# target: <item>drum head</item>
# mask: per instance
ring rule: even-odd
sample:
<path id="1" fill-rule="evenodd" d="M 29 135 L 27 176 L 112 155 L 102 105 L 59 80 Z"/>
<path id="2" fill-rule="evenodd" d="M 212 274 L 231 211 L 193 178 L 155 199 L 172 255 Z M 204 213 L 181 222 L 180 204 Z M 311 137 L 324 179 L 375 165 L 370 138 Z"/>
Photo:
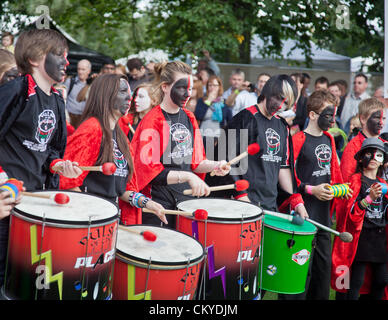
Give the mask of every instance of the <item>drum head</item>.
<path id="1" fill-rule="evenodd" d="M 273 229 L 283 231 L 287 233 L 304 234 L 312 234 L 316 233 L 317 229 L 314 225 L 307 221 L 304 221 L 303 225 L 299 225 L 293 224 L 289 221 L 278 217 L 267 215 L 265 215 L 264 220 L 264 226 L 266 226 Z"/>
<path id="2" fill-rule="evenodd" d="M 242 221 L 255 219 L 261 216 L 263 212 L 261 208 L 253 204 L 246 202 L 235 200 L 230 199 L 208 198 L 201 199 L 194 199 L 181 202 L 177 205 L 178 209 L 189 212 L 193 212 L 198 209 L 205 209 L 208 213 L 208 221 L 229 221 L 234 222 L 244 220 Z"/>
<path id="3" fill-rule="evenodd" d="M 58 224 L 73 225 L 88 225 L 90 220 L 92 225 L 94 225 L 114 220 L 118 218 L 118 209 L 117 205 L 100 197 L 84 193 L 58 190 L 54 191 L 47 191 L 33 192 L 36 194 L 51 195 L 52 199 L 47 199 L 27 196 L 23 196 L 21 203 L 14 207 L 14 212 L 30 219 Z M 70 201 L 66 204 L 57 204 L 53 198 L 58 193 L 63 193 L 69 196 Z"/>
<path id="4" fill-rule="evenodd" d="M 204 249 L 200 242 L 185 234 L 171 229 L 146 225 L 133 225 L 125 228 L 140 231 L 150 231 L 156 235 L 156 240 L 152 242 L 145 240 L 142 235 L 119 229 L 116 247 L 118 254 L 130 259 L 148 264 L 150 259 L 152 264 L 161 265 L 187 265 L 188 261 L 191 263 L 201 260 L 204 254 Z"/>

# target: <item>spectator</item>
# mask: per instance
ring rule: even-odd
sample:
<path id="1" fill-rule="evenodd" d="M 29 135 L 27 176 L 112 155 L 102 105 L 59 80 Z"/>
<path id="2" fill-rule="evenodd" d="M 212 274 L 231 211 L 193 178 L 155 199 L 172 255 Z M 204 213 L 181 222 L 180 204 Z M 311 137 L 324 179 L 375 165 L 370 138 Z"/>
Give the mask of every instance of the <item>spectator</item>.
<path id="1" fill-rule="evenodd" d="M 322 76 L 318 78 L 317 78 L 315 82 L 315 91 L 324 90 L 328 90 L 329 82 L 329 81 L 326 77 Z"/>
<path id="2" fill-rule="evenodd" d="M 65 85 L 67 90 L 67 95 L 66 108 L 68 112 L 70 120 L 70 124 L 76 129 L 77 129 L 81 122 L 81 116 L 84 110 L 85 106 L 85 101 L 77 102 L 77 97 L 81 90 L 85 87 L 86 83 L 91 71 L 91 64 L 89 60 L 83 59 L 78 62 L 77 67 L 77 76 L 69 78 L 65 81 Z"/>
<path id="3" fill-rule="evenodd" d="M 349 141 L 353 138 L 360 132 L 362 128 L 358 113 L 356 115 L 351 118 L 350 121 L 350 133 L 348 138 L 348 142 Z"/>
<path id="4" fill-rule="evenodd" d="M 337 83 L 341 91 L 341 97 L 346 97 L 348 88 L 348 85 L 346 81 L 342 79 L 339 79 L 334 82 Z"/>
<path id="5" fill-rule="evenodd" d="M 14 55 L 10 52 L 4 49 L 0 49 L 0 85 L 5 83 L 14 79 L 18 76 L 18 72 Z"/>
<path id="6" fill-rule="evenodd" d="M 150 73 L 144 65 L 141 59 L 137 58 L 132 58 L 127 61 L 127 68 L 129 72 L 128 78 L 129 80 L 129 84 L 132 91 L 134 91 L 137 87 L 139 85 L 146 82 L 150 82 L 152 81 L 152 77 Z"/>
<path id="7" fill-rule="evenodd" d="M 339 119 L 341 115 L 345 99 L 345 96 L 342 95 L 341 87 L 339 83 L 335 81 L 335 82 L 330 83 L 328 88 L 329 92 L 333 94 L 336 98 L 336 105 L 338 106 L 337 113 L 337 118 Z"/>
<path id="8" fill-rule="evenodd" d="M 213 58 L 210 55 L 209 51 L 204 49 L 202 52 L 204 56 L 204 59 L 199 60 L 197 69 L 198 73 L 203 69 L 208 68 L 209 68 L 213 71 L 214 75 L 220 76 L 220 70 L 217 64 Z"/>
<path id="9" fill-rule="evenodd" d="M 308 87 L 309 87 L 311 80 L 311 79 L 310 75 L 306 73 L 302 73 L 303 76 L 302 80 L 303 86 L 302 90 L 302 94 L 304 97 L 308 97 L 310 94 Z"/>
<path id="10" fill-rule="evenodd" d="M 296 101 L 296 109 L 295 113 L 296 113 L 295 117 L 292 122 L 293 127 L 294 125 L 298 126 L 299 127 L 293 129 L 294 132 L 301 131 L 305 128 L 305 126 L 307 118 L 307 97 L 303 95 L 303 90 L 304 86 L 303 81 L 304 77 L 302 73 L 294 73 L 289 76 L 295 81 L 297 87 L 298 93 L 298 97 Z"/>
<path id="11" fill-rule="evenodd" d="M 215 75 L 213 70 L 211 68 L 207 67 L 204 67 L 206 68 L 201 69 L 198 74 L 198 79 L 201 80 L 203 87 L 203 93 L 205 96 L 207 88 L 207 83 L 210 77 L 214 75 Z"/>
<path id="12" fill-rule="evenodd" d="M 194 113 L 195 113 L 196 107 L 198 100 L 198 99 L 203 97 L 203 89 L 202 82 L 199 80 L 194 80 L 192 91 L 192 93 L 188 102 L 186 106 L 187 109 Z"/>
<path id="13" fill-rule="evenodd" d="M 345 100 L 340 119 L 342 126 L 347 134 L 349 133 L 349 120 L 353 115 L 357 114 L 360 101 L 366 99 L 370 97 L 366 92 L 368 85 L 368 79 L 366 75 L 360 73 L 355 76 L 353 84 L 353 92 L 347 95 Z"/>
<path id="14" fill-rule="evenodd" d="M 239 93 L 239 89 L 242 85 L 245 79 L 245 73 L 240 69 L 236 69 L 231 72 L 231 74 L 229 79 L 230 87 L 225 91 L 224 92 L 222 98 L 226 101 L 232 93 L 235 93 L 234 99 Z M 237 92 L 234 91 L 238 90 L 237 91 Z"/>
<path id="15" fill-rule="evenodd" d="M 4 49 L 12 53 L 14 53 L 14 46 L 13 44 L 14 40 L 14 36 L 9 32 L 3 32 L 2 37 L 2 49 Z"/>
<path id="16" fill-rule="evenodd" d="M 118 64 L 117 66 L 116 64 L 115 72 L 116 74 L 121 75 L 126 75 L 124 76 L 128 75 L 126 73 L 126 67 L 124 65 L 120 64 Z"/>
<path id="17" fill-rule="evenodd" d="M 110 58 L 108 58 L 104 63 L 100 71 L 100 74 L 111 73 L 115 73 L 116 66 L 114 60 Z"/>

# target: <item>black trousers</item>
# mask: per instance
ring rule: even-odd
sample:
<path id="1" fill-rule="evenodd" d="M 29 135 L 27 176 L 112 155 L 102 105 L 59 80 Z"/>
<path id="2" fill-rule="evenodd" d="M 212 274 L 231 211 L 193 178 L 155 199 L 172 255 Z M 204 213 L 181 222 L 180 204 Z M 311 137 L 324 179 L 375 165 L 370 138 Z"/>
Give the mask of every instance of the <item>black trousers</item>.
<path id="1" fill-rule="evenodd" d="M 6 262 L 8 246 L 9 224 L 10 219 L 11 218 L 7 217 L 6 218 L 0 219 L 0 288 L 3 286 L 4 282 L 5 274 Z"/>

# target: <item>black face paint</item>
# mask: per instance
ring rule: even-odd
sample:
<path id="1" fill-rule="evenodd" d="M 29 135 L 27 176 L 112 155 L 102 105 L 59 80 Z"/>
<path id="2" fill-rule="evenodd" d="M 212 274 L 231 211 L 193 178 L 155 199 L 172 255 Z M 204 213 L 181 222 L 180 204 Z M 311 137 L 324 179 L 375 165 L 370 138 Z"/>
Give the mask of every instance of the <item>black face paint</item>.
<path id="1" fill-rule="evenodd" d="M 117 94 L 114 106 L 114 109 L 119 110 L 119 111 L 122 115 L 126 115 L 129 109 L 130 105 L 131 94 L 130 89 L 128 82 L 122 79 L 120 81 L 119 90 Z"/>
<path id="2" fill-rule="evenodd" d="M 268 114 L 272 116 L 275 115 L 276 112 L 282 109 L 284 104 L 285 104 L 285 99 L 281 99 L 277 97 L 273 96 L 266 100 L 266 107 Z"/>
<path id="3" fill-rule="evenodd" d="M 335 118 L 336 108 L 333 106 L 327 106 L 320 114 L 320 115 L 318 119 L 318 125 L 321 130 L 326 131 L 335 123 Z"/>
<path id="4" fill-rule="evenodd" d="M 373 135 L 379 135 L 381 130 L 383 127 L 383 111 L 381 110 L 379 110 L 371 114 L 366 123 L 368 131 Z"/>
<path id="5" fill-rule="evenodd" d="M 190 90 L 189 91 L 191 83 L 190 78 L 190 76 L 187 76 L 187 77 L 179 79 L 179 80 L 175 82 L 175 83 L 171 89 L 170 95 L 171 99 L 174 103 L 180 107 L 184 107 L 186 104 L 191 95 Z"/>
<path id="6" fill-rule="evenodd" d="M 363 168 L 367 168 L 370 162 L 374 157 L 373 151 L 375 150 L 368 150 L 363 154 L 361 159 Z"/>
<path id="7" fill-rule="evenodd" d="M 64 78 L 66 74 L 66 72 L 65 74 L 66 68 L 69 64 L 65 53 L 62 55 L 57 55 L 52 53 L 48 53 L 46 56 L 44 67 L 46 72 L 54 81 L 59 82 L 63 81 Z"/>
<path id="8" fill-rule="evenodd" d="M 15 79 L 18 75 L 19 74 L 17 68 L 15 67 L 9 70 L 4 73 L 2 79 L 0 81 L 0 85 Z"/>

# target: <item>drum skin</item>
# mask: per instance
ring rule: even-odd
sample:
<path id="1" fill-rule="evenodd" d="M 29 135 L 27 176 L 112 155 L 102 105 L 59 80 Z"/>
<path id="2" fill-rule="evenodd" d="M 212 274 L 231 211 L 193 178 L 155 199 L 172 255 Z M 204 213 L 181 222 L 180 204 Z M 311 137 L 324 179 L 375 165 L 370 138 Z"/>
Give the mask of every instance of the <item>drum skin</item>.
<path id="1" fill-rule="evenodd" d="M 41 222 L 38 217 L 34 219 L 31 215 L 20 212 L 13 212 L 10 222 L 9 241 L 5 280 L 4 295 L 7 299 L 18 300 L 103 300 L 111 298 L 113 270 L 118 220 L 117 212 L 113 212 L 108 219 L 98 224 L 84 225 L 67 221 L 63 223 Z"/>
<path id="2" fill-rule="evenodd" d="M 302 226 L 291 224 L 290 222 L 280 218 L 271 216 L 265 216 L 264 222 L 262 246 L 262 263 L 263 269 L 259 268 L 258 277 L 258 287 L 265 290 L 285 294 L 296 294 L 304 292 L 311 258 L 312 248 L 312 244 L 317 228 L 306 220 Z M 259 283 L 262 278 L 262 285 Z"/>
<path id="3" fill-rule="evenodd" d="M 214 199 L 212 205 L 204 202 L 199 204 L 198 209 L 207 209 L 209 216 L 208 221 L 198 221 L 193 218 L 179 216 L 177 224 L 177 229 L 198 239 L 208 251 L 206 265 L 205 283 L 206 299 L 213 300 L 251 300 L 255 298 L 257 294 L 257 275 L 259 259 L 261 236 L 261 209 L 251 204 L 247 204 L 234 200 Z M 242 210 L 245 206 L 252 207 L 255 214 L 252 215 L 239 221 L 238 216 L 245 211 Z M 212 216 L 212 206 L 215 201 L 222 211 L 223 219 L 219 214 L 216 218 Z M 231 208 L 236 205 L 243 204 L 239 211 L 230 212 Z M 183 210 L 187 210 L 183 201 L 178 207 Z"/>

